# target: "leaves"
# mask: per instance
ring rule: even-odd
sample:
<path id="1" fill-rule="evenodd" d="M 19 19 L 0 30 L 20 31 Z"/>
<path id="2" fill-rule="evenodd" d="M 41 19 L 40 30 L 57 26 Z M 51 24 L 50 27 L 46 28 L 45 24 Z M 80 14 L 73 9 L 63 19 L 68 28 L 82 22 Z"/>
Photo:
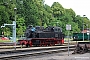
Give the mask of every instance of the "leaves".
<path id="1" fill-rule="evenodd" d="M 16 16 L 17 30 L 16 28 L 17 32 L 17 35 L 23 35 L 25 30 L 28 25 L 39 26 L 45 26 L 43 27 L 52 26 L 57 26 L 61 27 L 65 35 L 66 34 L 67 34 L 66 28 L 66 24 L 70 24 L 72 28 L 72 32 L 80 32 L 82 30 L 82 26 L 83 22 L 85 24 L 84 26 L 85 30 L 87 28 L 87 24 L 88 24 L 88 28 L 90 27 L 89 23 L 90 23 L 89 19 L 86 17 L 81 17 L 80 15 L 76 15 L 76 13 L 71 8 L 69 9 L 64 8 L 60 3 L 56 2 L 53 3 L 51 7 L 46 4 L 44 4 L 44 0 L 0 0 L 0 25 L 4 25 L 2 24 L 6 23 L 8 24 L 13 23 L 11 22 L 15 20 L 15 13 L 16 11 Z M 8 32 L 5 31 L 6 33 L 4 34 L 8 35 L 6 34 L 10 35 L 12 33 L 8 33 L 11 32 L 12 28 L 11 27 L 7 27 L 7 30 Z M 4 29 L 0 29 L 0 32 L 2 32 L 3 30 Z M 17 10 L 15 11 L 14 9 L 16 6 Z"/>

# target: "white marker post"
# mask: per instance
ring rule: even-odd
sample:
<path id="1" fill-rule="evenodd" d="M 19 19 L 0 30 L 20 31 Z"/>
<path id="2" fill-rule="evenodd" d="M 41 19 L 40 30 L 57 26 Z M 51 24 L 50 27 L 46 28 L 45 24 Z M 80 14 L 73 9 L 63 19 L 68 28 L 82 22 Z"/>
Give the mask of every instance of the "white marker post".
<path id="1" fill-rule="evenodd" d="M 89 40 L 90 31 L 87 31 L 88 38 L 88 42 Z"/>
<path id="2" fill-rule="evenodd" d="M 66 26 L 66 30 L 68 30 L 68 57 L 69 55 L 69 30 L 71 30 L 71 25 L 67 24 Z"/>

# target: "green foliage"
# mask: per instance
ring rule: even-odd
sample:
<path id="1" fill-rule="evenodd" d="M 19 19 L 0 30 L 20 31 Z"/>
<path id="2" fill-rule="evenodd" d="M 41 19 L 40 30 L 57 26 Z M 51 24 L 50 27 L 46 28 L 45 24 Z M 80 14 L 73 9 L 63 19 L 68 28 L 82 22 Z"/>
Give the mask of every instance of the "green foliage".
<path id="1" fill-rule="evenodd" d="M 17 31 L 17 35 L 23 36 L 21 35 L 23 35 L 26 28 L 25 25 L 25 21 L 23 17 L 22 18 L 18 18 L 17 21 L 17 27 L 16 25 L 17 29 L 16 28 Z"/>
<path id="2" fill-rule="evenodd" d="M 56 2 L 53 3 L 51 7 L 46 4 L 44 4 L 44 0 L 0 0 L 0 26 L 4 24 L 5 23 L 10 23 L 8 24 L 13 23 L 11 22 L 15 20 L 15 12 L 16 12 L 16 19 L 17 27 L 16 25 L 17 29 L 16 28 L 17 32 L 17 35 L 21 36 L 22 35 L 23 35 L 25 30 L 28 25 L 39 26 L 45 26 L 43 27 L 52 26 L 57 26 L 61 27 L 65 35 L 67 35 L 66 26 L 66 24 L 70 24 L 72 26 L 72 30 L 70 35 L 72 35 L 73 32 L 80 32 L 82 29 L 82 24 L 84 23 L 85 25 L 84 26 L 86 30 L 87 26 L 86 24 L 88 24 L 88 27 L 90 27 L 89 23 L 90 23 L 89 19 L 86 17 L 84 18 L 79 15 L 76 15 L 76 13 L 71 8 L 69 9 L 64 8 L 60 3 Z M 12 31 L 12 28 L 11 27 L 7 27 L 6 30 L 0 29 L 0 32 L 5 31 L 5 35 L 11 35 Z M 16 11 L 14 10 L 15 6 L 17 9 Z"/>
<path id="3" fill-rule="evenodd" d="M 64 13 L 64 9 L 61 4 L 57 3 L 59 2 L 54 2 L 52 6 L 51 6 L 53 13 L 54 17 L 59 17 L 63 15 Z"/>
<path id="4" fill-rule="evenodd" d="M 44 25 L 44 28 L 48 27 L 47 26 L 46 22 Z"/>
<path id="5" fill-rule="evenodd" d="M 4 36 L 8 36 L 7 37 L 11 35 L 11 33 L 10 28 L 5 28 L 4 31 Z"/>

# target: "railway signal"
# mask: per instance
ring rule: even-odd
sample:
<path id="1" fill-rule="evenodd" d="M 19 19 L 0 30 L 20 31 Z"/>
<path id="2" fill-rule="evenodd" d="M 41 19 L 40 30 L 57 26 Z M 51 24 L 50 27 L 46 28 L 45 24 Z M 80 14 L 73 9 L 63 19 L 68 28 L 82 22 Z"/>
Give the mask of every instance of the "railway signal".
<path id="1" fill-rule="evenodd" d="M 13 26 L 13 40 L 15 49 L 16 51 L 16 21 L 13 21 L 13 24 L 4 24 L 4 26 L 1 26 L 1 28 L 7 26 Z"/>

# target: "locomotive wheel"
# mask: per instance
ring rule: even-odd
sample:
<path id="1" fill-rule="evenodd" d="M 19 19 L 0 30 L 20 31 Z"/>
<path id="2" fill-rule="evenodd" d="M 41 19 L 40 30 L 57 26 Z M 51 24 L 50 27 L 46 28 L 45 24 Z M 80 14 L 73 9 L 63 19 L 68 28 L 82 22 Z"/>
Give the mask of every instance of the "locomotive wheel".
<path id="1" fill-rule="evenodd" d="M 29 44 L 26 44 L 26 47 L 29 47 Z"/>
<path id="2" fill-rule="evenodd" d="M 22 47 L 24 44 L 25 43 L 22 43 Z"/>

